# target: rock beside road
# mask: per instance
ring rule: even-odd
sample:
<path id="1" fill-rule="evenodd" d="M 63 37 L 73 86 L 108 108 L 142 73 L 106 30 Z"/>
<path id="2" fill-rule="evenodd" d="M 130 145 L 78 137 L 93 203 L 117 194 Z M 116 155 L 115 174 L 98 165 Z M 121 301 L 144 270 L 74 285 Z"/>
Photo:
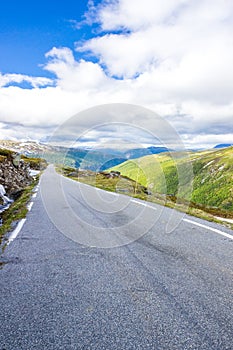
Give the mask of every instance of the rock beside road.
<path id="1" fill-rule="evenodd" d="M 9 152 L 0 152 L 0 184 L 3 185 L 6 191 L 7 195 L 13 197 L 17 196 L 26 186 L 30 185 L 33 179 L 30 175 L 30 168 L 29 164 L 17 157 L 17 155 L 13 153 Z"/>

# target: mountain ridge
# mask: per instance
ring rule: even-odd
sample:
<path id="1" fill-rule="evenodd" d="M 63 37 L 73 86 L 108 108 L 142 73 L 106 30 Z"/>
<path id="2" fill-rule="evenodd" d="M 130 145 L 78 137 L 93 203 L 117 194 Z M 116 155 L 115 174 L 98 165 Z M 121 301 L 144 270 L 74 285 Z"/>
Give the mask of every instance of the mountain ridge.
<path id="1" fill-rule="evenodd" d="M 151 146 L 143 148 L 131 148 L 122 150 L 111 148 L 101 148 L 91 149 L 72 147 L 69 148 L 64 146 L 54 146 L 47 144 L 31 141 L 19 142 L 21 141 L 0 140 L 0 147 L 28 156 L 32 156 L 40 158 L 44 158 L 49 162 L 57 164 L 61 164 L 78 168 L 95 171 L 103 171 L 110 167 L 118 165 L 129 159 L 134 159 L 142 156 L 164 152 L 168 152 L 170 150 L 165 147 L 161 147 Z"/>
<path id="2" fill-rule="evenodd" d="M 221 148 L 219 149 L 223 148 L 227 148 L 233 146 L 233 144 L 226 143 L 228 144 L 219 144 L 215 146 L 214 145 L 214 149 L 218 149 Z"/>
<path id="3" fill-rule="evenodd" d="M 193 189 L 191 194 L 191 198 L 186 198 L 185 191 L 182 196 L 182 199 L 189 200 L 195 204 L 206 207 L 215 208 L 227 212 L 233 216 L 233 146 L 226 148 L 195 152 L 189 152 L 189 161 L 193 171 Z M 118 171 L 123 175 L 137 181 L 142 185 L 149 188 L 150 191 L 161 194 L 170 195 L 176 197 L 178 193 L 179 180 L 177 170 L 177 165 L 174 161 L 169 153 L 163 153 L 163 154 L 147 156 L 132 160 L 129 160 L 119 165 L 108 170 L 109 171 Z M 184 161 L 184 157 L 177 160 L 178 165 Z"/>

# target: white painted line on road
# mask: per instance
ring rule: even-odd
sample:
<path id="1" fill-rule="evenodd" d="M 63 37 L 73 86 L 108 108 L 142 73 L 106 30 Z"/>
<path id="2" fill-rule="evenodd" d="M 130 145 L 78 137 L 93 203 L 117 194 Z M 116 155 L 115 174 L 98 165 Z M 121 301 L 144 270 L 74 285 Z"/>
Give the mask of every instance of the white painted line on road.
<path id="1" fill-rule="evenodd" d="M 106 191 L 108 192 L 108 193 L 115 196 L 119 196 L 119 194 L 115 192 Z"/>
<path id="2" fill-rule="evenodd" d="M 26 221 L 26 218 L 25 218 L 21 220 L 20 220 L 17 226 L 13 232 L 11 234 L 8 240 L 7 245 L 8 245 L 17 237 L 23 226 Z"/>
<path id="3" fill-rule="evenodd" d="M 108 191 L 105 190 L 97 187 L 94 188 L 99 191 L 104 192 L 111 195 L 118 196 L 119 194 L 114 192 Z"/>
<path id="4" fill-rule="evenodd" d="M 154 210 L 156 210 L 158 209 L 154 207 L 150 205 L 149 205 L 146 203 L 140 202 L 136 200 L 132 200 L 130 201 L 146 207 L 150 208 Z"/>
<path id="5" fill-rule="evenodd" d="M 145 205 L 148 207 L 154 210 L 156 210 L 158 209 L 150 205 Z"/>
<path id="6" fill-rule="evenodd" d="M 34 193 L 32 196 L 32 198 L 36 198 L 37 197 L 37 193 Z"/>
<path id="7" fill-rule="evenodd" d="M 136 200 L 132 200 L 130 201 L 136 203 L 140 205 L 146 206 L 148 205 L 142 202 L 140 202 Z"/>
<path id="8" fill-rule="evenodd" d="M 209 226 L 202 224 L 199 223 L 191 220 L 187 219 L 184 218 L 183 221 L 184 221 L 197 226 L 210 230 L 223 236 L 232 240 L 233 240 L 233 235 L 228 234 L 225 232 L 218 229 L 213 228 Z"/>
<path id="9" fill-rule="evenodd" d="M 35 202 L 30 202 L 27 206 L 28 211 L 31 211 L 32 207 L 34 203 Z"/>

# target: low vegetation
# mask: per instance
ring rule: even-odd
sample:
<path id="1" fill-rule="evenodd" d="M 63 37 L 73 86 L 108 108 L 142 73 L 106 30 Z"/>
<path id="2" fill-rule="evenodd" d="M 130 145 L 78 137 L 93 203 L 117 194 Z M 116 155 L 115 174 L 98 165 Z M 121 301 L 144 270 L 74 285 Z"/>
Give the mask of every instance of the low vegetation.
<path id="1" fill-rule="evenodd" d="M 44 170 L 47 166 L 47 161 L 45 159 L 41 158 L 29 157 L 22 155 L 21 158 L 24 162 L 29 164 L 30 168 L 34 170 Z"/>
<path id="2" fill-rule="evenodd" d="M 45 159 L 38 157 L 29 157 L 22 154 L 23 155 L 19 155 L 19 159 L 23 160 L 26 164 L 29 164 L 30 168 L 34 170 L 42 170 L 46 168 L 47 167 L 47 163 Z M 13 151 L 8 149 L 0 148 L 0 162 L 2 162 L 7 159 L 12 161 L 15 157 L 16 157 L 17 153 Z"/>
<path id="3" fill-rule="evenodd" d="M 111 172 L 95 172 L 88 170 L 80 170 L 70 167 L 63 167 L 59 166 L 61 167 L 57 167 L 57 171 L 65 176 L 66 176 L 80 182 L 109 191 L 114 192 L 125 194 L 146 200 L 148 195 L 146 187 L 137 183 L 133 180 L 128 178 L 129 177 L 122 176 L 114 172 L 110 173 Z"/>
<path id="4" fill-rule="evenodd" d="M 1 214 L 1 218 L 3 223 L 0 227 L 0 243 L 5 233 L 12 230 L 15 226 L 18 221 L 19 220 L 26 217 L 27 211 L 28 213 L 27 205 L 30 200 L 32 191 L 33 189 L 36 185 L 38 183 L 39 177 L 37 176 L 29 186 L 22 190 L 19 196 L 11 205 L 7 210 L 2 213 Z"/>
<path id="5" fill-rule="evenodd" d="M 32 190 L 37 183 L 40 176 L 32 177 L 29 174 L 29 169 L 36 170 L 43 170 L 47 166 L 47 162 L 41 158 L 32 158 L 21 155 L 14 151 L 6 149 L 0 149 L 0 163 L 1 179 L 0 183 L 4 186 L 7 192 L 7 195 L 14 199 L 14 201 L 9 208 L 4 211 L 0 214 L 1 223 L 0 230 L 0 242 L 1 242 L 3 235 L 7 232 L 13 229 L 17 221 L 25 217 L 27 213 L 27 204 L 30 199 Z M 3 202 L 0 198 L 0 204 L 3 205 Z"/>
<path id="6" fill-rule="evenodd" d="M 181 157 L 175 162 L 170 153 L 166 153 L 148 156 L 125 162 L 109 170 L 119 171 L 123 175 L 137 181 L 144 186 L 150 189 L 154 196 L 166 195 L 169 202 L 180 202 L 181 207 L 187 200 L 191 202 L 189 210 L 192 215 L 195 212 L 199 217 L 200 212 L 205 212 L 209 219 L 219 215 L 225 218 L 233 218 L 233 146 L 228 148 L 215 150 L 196 152 L 190 152 L 188 160 Z M 190 162 L 193 173 L 193 179 L 191 196 L 187 198 L 185 192 L 178 192 L 179 182 L 177 168 L 187 161 Z M 185 178 L 185 171 L 183 175 Z"/>
<path id="7" fill-rule="evenodd" d="M 142 199 L 171 207 L 175 206 L 178 210 L 186 212 L 191 215 L 203 218 L 210 221 L 220 222 L 233 229 L 233 147 L 227 147 L 229 148 L 196 152 L 189 152 L 188 159 L 181 154 L 172 157 L 170 153 L 162 153 L 154 155 L 145 156 L 137 159 L 127 161 L 106 171 L 98 173 L 86 170 L 80 170 L 70 167 L 60 167 L 59 170 L 64 175 L 81 182 L 110 191 L 117 192 Z M 185 178 L 191 175 L 193 179 L 191 191 L 189 196 L 185 186 Z M 182 177 L 183 185 L 179 187 L 180 173 L 178 177 L 178 167 L 182 173 Z M 118 172 L 121 175 L 115 176 L 110 175 Z M 188 174 L 191 170 L 193 174 Z M 188 167 L 184 166 L 189 163 Z"/>

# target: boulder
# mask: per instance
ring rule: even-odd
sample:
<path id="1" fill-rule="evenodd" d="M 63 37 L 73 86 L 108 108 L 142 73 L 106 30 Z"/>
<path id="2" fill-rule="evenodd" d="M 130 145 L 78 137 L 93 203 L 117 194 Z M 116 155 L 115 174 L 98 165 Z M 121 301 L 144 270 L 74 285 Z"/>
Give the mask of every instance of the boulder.
<path id="1" fill-rule="evenodd" d="M 30 169 L 29 164 L 25 163 L 23 160 L 16 162 L 12 156 L 12 158 L 8 157 L 6 157 L 0 161 L 0 184 L 4 186 L 5 189 L 8 196 L 12 196 L 13 197 L 20 191 L 31 183 L 33 179 L 30 175 L 29 171 Z"/>

